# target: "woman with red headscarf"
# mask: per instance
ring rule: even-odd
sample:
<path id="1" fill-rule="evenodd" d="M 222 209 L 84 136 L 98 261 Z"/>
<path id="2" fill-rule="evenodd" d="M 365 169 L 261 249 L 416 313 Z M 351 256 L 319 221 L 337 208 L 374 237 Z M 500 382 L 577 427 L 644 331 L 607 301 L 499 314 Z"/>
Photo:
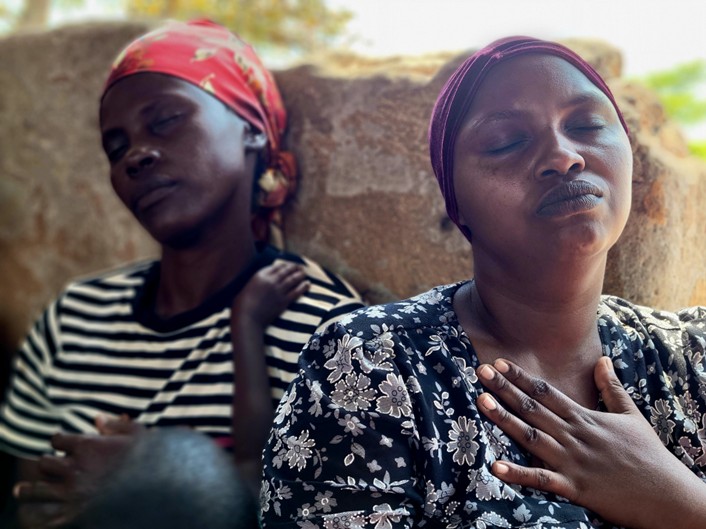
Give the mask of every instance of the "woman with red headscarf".
<path id="1" fill-rule="evenodd" d="M 311 340 L 300 360 L 300 373 L 282 399 L 265 453 L 262 509 L 266 528 L 485 528 L 586 529 L 590 527 L 673 528 L 706 528 L 706 308 L 698 307 L 675 313 L 657 311 L 601 294 L 607 254 L 626 225 L 631 202 L 632 154 L 626 125 L 607 85 L 587 63 L 562 45 L 524 37 L 499 40 L 468 58 L 448 80 L 434 107 L 429 134 L 432 165 L 446 201 L 448 214 L 473 245 L 474 279 L 436 288 L 412 299 L 359 311 L 342 319 Z"/>
<path id="2" fill-rule="evenodd" d="M 187 426 L 200 431 L 233 451 L 240 470 L 256 489 L 259 485 L 261 451 L 278 401 L 295 373 L 299 351 L 317 327 L 361 305 L 358 295 L 342 280 L 308 260 L 268 245 L 267 240 L 280 241 L 279 209 L 295 189 L 296 167 L 293 156 L 281 147 L 287 117 L 275 82 L 248 44 L 219 25 L 206 21 L 171 23 L 136 40 L 119 55 L 105 85 L 100 108 L 101 143 L 110 163 L 110 180 L 117 195 L 161 247 L 161 260 L 134 265 L 70 285 L 39 321 L 19 353 L 10 394 L 0 412 L 0 446 L 20 458 L 20 478 L 26 480 L 14 491 L 29 513 L 41 513 L 37 506 L 52 501 L 59 514 L 51 519 L 56 523 L 70 518 L 88 489 L 99 487 L 99 479 L 125 443 L 125 436 L 96 436 L 96 432 L 126 434 L 142 426 Z M 64 458 L 49 455 L 54 448 L 67 454 Z"/>

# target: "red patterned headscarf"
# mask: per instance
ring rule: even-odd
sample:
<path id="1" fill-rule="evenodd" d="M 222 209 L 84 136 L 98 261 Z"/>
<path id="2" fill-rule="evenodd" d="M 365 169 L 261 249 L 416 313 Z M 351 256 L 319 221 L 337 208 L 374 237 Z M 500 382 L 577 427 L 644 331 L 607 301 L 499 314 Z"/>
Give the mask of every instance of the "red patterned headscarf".
<path id="1" fill-rule="evenodd" d="M 457 135 L 464 121 L 472 102 L 488 72 L 496 65 L 511 58 L 524 54 L 532 53 L 552 55 L 564 59 L 575 67 L 606 95 L 614 107 L 625 131 L 629 133 L 628 128 L 611 92 L 607 85 L 593 67 L 569 48 L 554 42 L 519 36 L 500 39 L 473 54 L 460 65 L 446 83 L 438 97 L 433 110 L 428 134 L 432 167 L 444 197 L 448 216 L 456 224 L 467 239 L 471 242 L 471 234 L 468 228 L 459 224 L 458 209 L 453 181 L 454 149 Z"/>
<path id="2" fill-rule="evenodd" d="M 139 38 L 127 46 L 116 59 L 104 88 L 103 95 L 120 79 L 137 73 L 152 72 L 166 74 L 188 81 L 216 97 L 254 127 L 266 134 L 268 142 L 265 157 L 266 170 L 257 180 L 259 209 L 253 220 L 253 232 L 259 240 L 270 240 L 281 247 L 281 217 L 280 208 L 295 190 L 297 173 L 295 158 L 291 153 L 282 150 L 282 137 L 286 127 L 286 113 L 280 94 L 273 78 L 257 56 L 251 46 L 222 26 L 206 20 L 198 20 L 185 23 L 173 21 Z"/>

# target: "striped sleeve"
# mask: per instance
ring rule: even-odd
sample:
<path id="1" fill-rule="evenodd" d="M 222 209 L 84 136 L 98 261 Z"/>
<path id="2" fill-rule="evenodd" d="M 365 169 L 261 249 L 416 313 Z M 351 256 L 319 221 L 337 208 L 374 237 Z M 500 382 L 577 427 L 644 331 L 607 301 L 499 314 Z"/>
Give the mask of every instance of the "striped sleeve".
<path id="1" fill-rule="evenodd" d="M 327 270 L 316 263 L 306 258 L 302 258 L 306 265 L 305 269 L 308 277 L 312 284 L 310 294 L 313 298 L 321 300 L 326 308 L 324 312 L 319 313 L 320 318 L 314 330 L 322 329 L 347 314 L 364 306 L 361 298 L 357 291 L 342 277 Z"/>
<path id="2" fill-rule="evenodd" d="M 300 353 L 313 334 L 320 329 L 363 306 L 360 296 L 344 279 L 328 271 L 315 262 L 305 257 L 288 254 L 285 259 L 302 265 L 311 285 L 308 291 L 293 303 L 265 330 L 268 369 L 274 404 L 278 403 L 284 392 L 297 373 Z"/>
<path id="3" fill-rule="evenodd" d="M 46 374 L 55 357 L 57 349 L 57 314 L 59 301 L 55 301 L 44 313 L 31 329 L 24 342 L 16 354 L 10 386 L 0 409 L 0 449 L 18 457 L 27 458 L 34 458 L 51 451 L 50 438 L 59 429 L 59 420 L 57 412 L 48 397 L 45 384 Z"/>

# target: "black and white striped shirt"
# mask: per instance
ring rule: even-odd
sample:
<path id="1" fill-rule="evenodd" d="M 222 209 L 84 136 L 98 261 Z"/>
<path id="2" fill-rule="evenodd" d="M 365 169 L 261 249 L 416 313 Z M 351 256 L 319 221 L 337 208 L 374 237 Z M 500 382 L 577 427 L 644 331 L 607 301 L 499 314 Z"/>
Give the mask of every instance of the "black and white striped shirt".
<path id="1" fill-rule="evenodd" d="M 361 306 L 361 299 L 348 284 L 310 260 L 267 248 L 250 268 L 196 309 L 167 320 L 159 320 L 149 308 L 150 295 L 154 295 L 159 269 L 159 262 L 136 264 L 103 276 L 70 284 L 61 296 L 53 302 L 31 330 L 15 359 L 13 378 L 0 412 L 0 449 L 20 457 L 35 457 L 52 451 L 49 440 L 54 432 L 95 433 L 94 420 L 97 414 L 116 415 L 125 414 L 147 426 L 183 425 L 195 428 L 226 444 L 231 434 L 231 408 L 233 396 L 233 365 L 230 329 L 230 306 L 235 295 L 257 270 L 278 258 L 301 264 L 311 283 L 311 289 L 291 305 L 265 332 L 266 353 L 273 398 L 276 404 L 295 374 L 300 351 L 317 328 Z"/>

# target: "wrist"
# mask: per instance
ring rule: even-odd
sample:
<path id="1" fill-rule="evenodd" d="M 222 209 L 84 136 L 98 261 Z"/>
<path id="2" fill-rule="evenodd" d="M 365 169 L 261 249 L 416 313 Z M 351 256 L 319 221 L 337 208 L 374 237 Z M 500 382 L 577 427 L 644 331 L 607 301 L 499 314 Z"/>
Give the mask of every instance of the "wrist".
<path id="1" fill-rule="evenodd" d="M 242 309 L 238 310 L 234 307 L 231 312 L 231 327 L 235 329 L 242 330 L 255 329 L 263 331 L 268 325 L 263 318 L 259 316 L 252 310 L 244 310 Z"/>
<path id="2" fill-rule="evenodd" d="M 650 528 L 674 527 L 674 529 L 703 529 L 706 525 L 706 484 L 689 469 L 680 462 L 674 462 L 674 472 L 672 478 L 662 479 L 661 493 L 652 504 L 656 510 L 641 527 Z M 679 513 L 678 520 L 674 519 L 673 513 Z"/>

